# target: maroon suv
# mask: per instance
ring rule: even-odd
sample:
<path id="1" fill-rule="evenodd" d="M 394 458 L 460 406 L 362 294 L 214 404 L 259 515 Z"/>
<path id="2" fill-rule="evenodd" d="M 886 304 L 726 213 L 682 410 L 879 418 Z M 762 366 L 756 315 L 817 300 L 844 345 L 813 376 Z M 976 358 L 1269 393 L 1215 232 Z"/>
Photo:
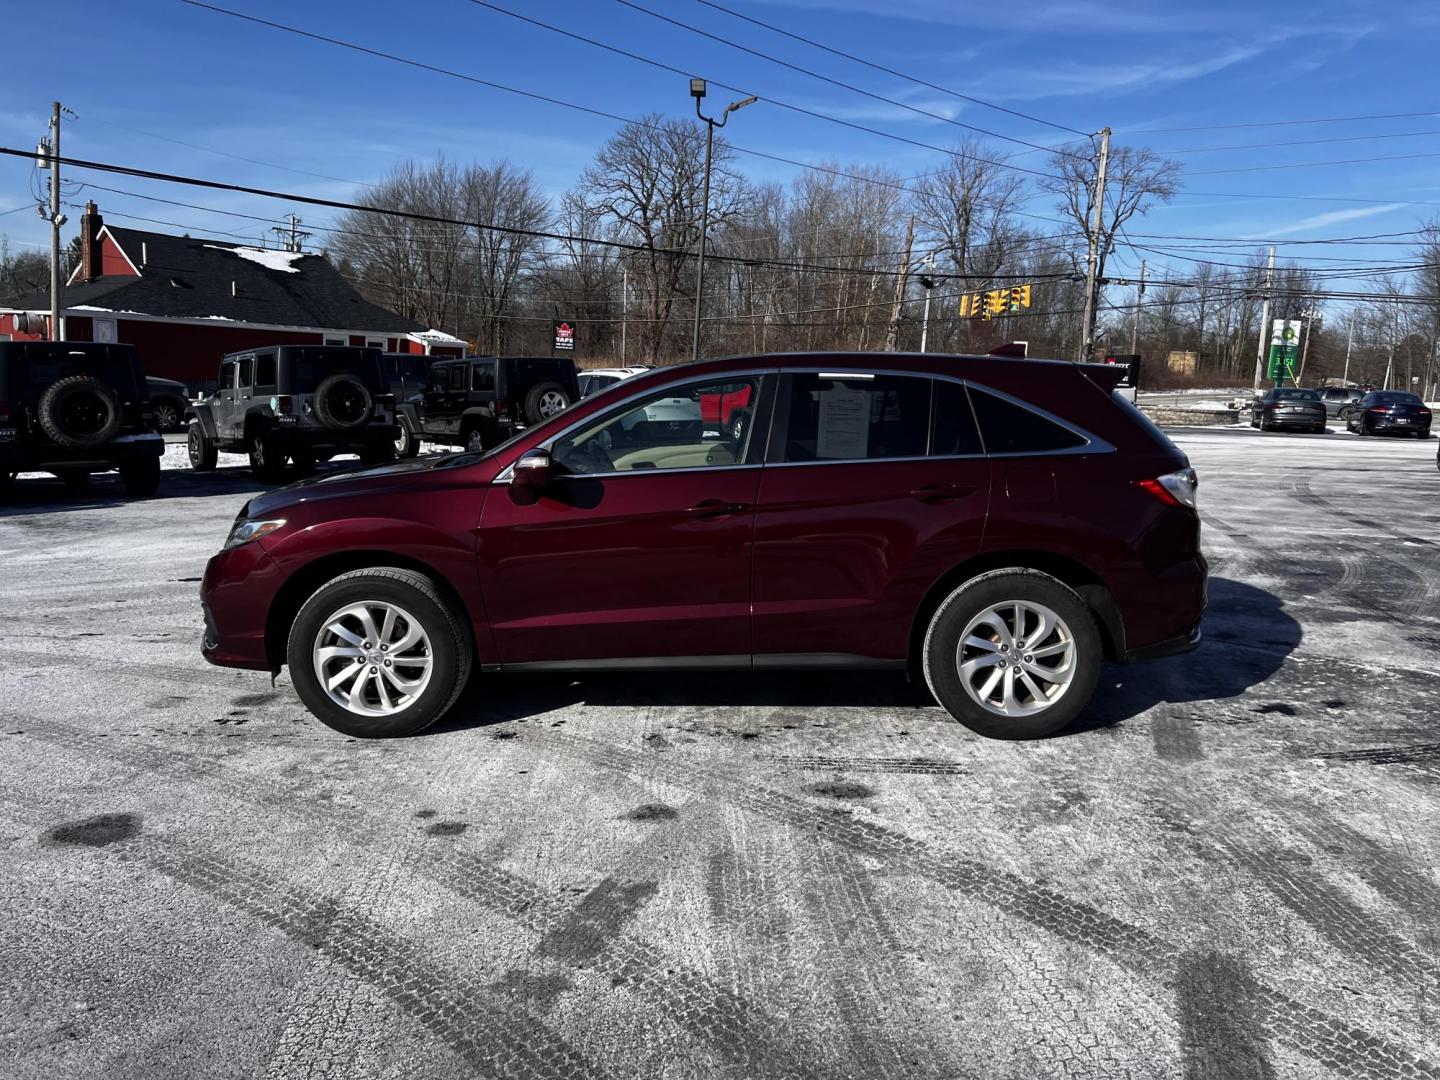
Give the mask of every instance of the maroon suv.
<path id="1" fill-rule="evenodd" d="M 918 670 L 951 715 L 985 736 L 1035 738 L 1066 726 L 1087 707 L 1105 659 L 1125 661 L 1182 653 L 1198 644 L 1208 568 L 1199 551 L 1194 474 L 1183 454 L 1114 390 L 1114 367 L 991 357 L 885 354 L 793 354 L 736 358 L 663 368 L 620 382 L 488 452 L 449 455 L 305 481 L 250 500 L 204 576 L 205 655 L 212 663 L 276 672 L 287 663 L 300 698 L 324 723 L 353 736 L 389 736 L 419 732 L 450 708 L 477 663 L 483 672 L 624 669 L 893 668 Z M 739 428 L 718 424 L 698 404 L 715 395 L 751 401 L 751 421 Z"/>

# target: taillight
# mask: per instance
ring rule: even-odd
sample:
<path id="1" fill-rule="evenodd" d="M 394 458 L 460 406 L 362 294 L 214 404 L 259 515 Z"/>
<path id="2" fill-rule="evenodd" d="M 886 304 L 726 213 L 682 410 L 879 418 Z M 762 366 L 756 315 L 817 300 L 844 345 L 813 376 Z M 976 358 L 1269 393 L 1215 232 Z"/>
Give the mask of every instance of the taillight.
<path id="1" fill-rule="evenodd" d="M 1431 415 L 1431 410 L 1427 408 L 1420 408 L 1416 410 L 1418 415 L 1426 416 Z"/>
<path id="2" fill-rule="evenodd" d="M 1388 410 L 1384 407 L 1371 407 L 1366 411 L 1373 413 L 1380 414 L 1385 414 Z"/>
<path id="3" fill-rule="evenodd" d="M 272 408 L 277 414 L 284 415 L 292 415 L 294 411 L 294 402 L 292 397 L 288 396 L 279 396 L 272 399 Z"/>
<path id="4" fill-rule="evenodd" d="M 1198 485 L 1198 475 L 1192 467 L 1148 479 L 1137 480 L 1135 483 L 1165 505 L 1175 507 L 1195 508 Z"/>

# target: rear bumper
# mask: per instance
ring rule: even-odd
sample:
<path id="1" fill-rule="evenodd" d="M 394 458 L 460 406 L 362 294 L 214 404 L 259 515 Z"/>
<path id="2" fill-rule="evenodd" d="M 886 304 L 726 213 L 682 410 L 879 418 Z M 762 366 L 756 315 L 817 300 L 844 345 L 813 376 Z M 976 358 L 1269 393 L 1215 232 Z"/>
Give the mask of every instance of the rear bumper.
<path id="1" fill-rule="evenodd" d="M 1408 433 L 1417 432 L 1428 435 L 1430 428 L 1430 421 L 1403 423 L 1388 417 L 1373 417 L 1370 422 L 1371 430 L 1377 432 L 1399 432 Z"/>
<path id="2" fill-rule="evenodd" d="M 38 443 L 10 439 L 0 440 L 0 468 L 12 471 L 32 471 L 77 470 L 102 471 L 116 468 L 123 463 L 138 459 L 163 457 L 165 449 L 164 437 L 154 431 L 120 436 L 96 447 L 72 448 L 48 442 Z"/>
<path id="3" fill-rule="evenodd" d="M 1307 428 L 1326 424 L 1328 420 L 1328 414 L 1316 413 L 1318 414 L 1278 414 L 1264 418 L 1263 422 L 1269 427 L 1292 427 Z"/>
<path id="4" fill-rule="evenodd" d="M 368 424 L 364 427 L 348 431 L 337 431 L 327 428 L 292 425 L 277 425 L 270 430 L 270 436 L 281 449 L 287 451 L 296 448 L 309 448 L 322 451 L 339 452 L 376 447 L 395 442 L 399 435 L 398 424 Z"/>

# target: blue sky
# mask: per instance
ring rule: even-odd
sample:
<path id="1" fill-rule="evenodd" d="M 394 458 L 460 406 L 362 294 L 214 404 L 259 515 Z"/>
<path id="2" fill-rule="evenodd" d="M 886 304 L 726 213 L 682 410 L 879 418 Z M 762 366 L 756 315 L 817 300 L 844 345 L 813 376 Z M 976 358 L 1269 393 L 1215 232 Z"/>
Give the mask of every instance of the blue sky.
<path id="1" fill-rule="evenodd" d="M 1118 139 L 1173 153 L 1186 167 L 1185 187 L 1174 203 L 1131 225 L 1130 232 L 1298 240 L 1405 231 L 1440 213 L 1440 91 L 1433 80 L 1440 7 L 1351 0 L 1221 2 L 1191 5 L 1053 0 L 979 7 L 928 0 L 723 0 L 729 7 L 957 91 L 1085 132 L 1111 125 Z M 407 157 L 507 158 L 528 168 L 555 195 L 570 186 L 615 122 L 360 55 L 168 0 L 61 0 L 45 7 L 45 22 L 65 44 L 60 66 L 19 27 L 0 71 L 0 144 L 33 148 L 56 96 L 79 116 L 65 127 L 64 151 L 71 155 L 342 199 Z M 597 50 L 463 0 L 412 0 L 409 4 L 219 0 L 223 6 L 627 117 L 693 114 L 685 78 Z M 736 116 L 727 133 L 741 146 L 809 162 L 884 163 L 912 176 L 942 162 L 934 151 L 792 113 L 771 103 L 778 100 L 941 147 L 967 134 L 961 128 L 831 86 L 659 21 L 612 0 L 495 1 L 504 6 L 768 99 Z M 958 121 L 1040 144 L 1070 137 L 1054 128 L 989 109 L 812 49 L 692 0 L 637 0 L 653 9 L 724 38 Z M 255 236 L 265 225 L 91 189 L 71 198 L 94 197 L 111 221 L 169 231 L 121 214 Z M 279 216 L 292 209 L 321 224 L 328 214 L 287 204 L 74 172 L 75 179 L 225 210 Z M 46 242 L 46 227 L 30 209 L 31 168 L 9 159 L 0 163 L 0 227 L 15 248 Z M 1156 130 L 1378 114 L 1423 113 L 1383 120 L 1193 131 Z M 1401 261 L 1404 247 L 1282 248 L 1281 252 Z M 755 180 L 788 180 L 796 168 L 744 155 L 738 163 Z M 1435 156 L 1276 171 L 1267 166 L 1428 153 Z M 1043 167 L 1044 154 L 988 139 L 1028 168 Z M 1221 150 L 1216 147 L 1344 138 L 1356 141 Z M 719 106 L 739 95 L 712 85 L 711 102 Z M 1047 196 L 1025 207 L 1038 215 L 1054 213 Z"/>

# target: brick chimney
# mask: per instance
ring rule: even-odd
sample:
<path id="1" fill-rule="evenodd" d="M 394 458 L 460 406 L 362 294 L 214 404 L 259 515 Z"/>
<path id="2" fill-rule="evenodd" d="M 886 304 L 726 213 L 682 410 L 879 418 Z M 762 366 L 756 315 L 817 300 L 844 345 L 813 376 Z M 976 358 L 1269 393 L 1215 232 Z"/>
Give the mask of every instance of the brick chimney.
<path id="1" fill-rule="evenodd" d="M 81 254 L 80 273 L 76 283 L 88 282 L 103 275 L 102 243 L 99 235 L 103 224 L 103 219 L 99 213 L 96 205 L 93 200 L 87 202 L 85 211 L 80 220 Z"/>

